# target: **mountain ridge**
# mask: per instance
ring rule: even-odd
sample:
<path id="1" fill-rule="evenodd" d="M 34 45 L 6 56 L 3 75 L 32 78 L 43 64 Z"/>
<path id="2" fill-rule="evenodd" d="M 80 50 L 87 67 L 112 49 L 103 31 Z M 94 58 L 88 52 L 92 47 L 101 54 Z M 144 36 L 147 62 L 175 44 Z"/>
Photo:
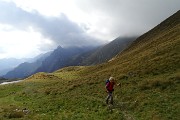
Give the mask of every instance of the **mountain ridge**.
<path id="1" fill-rule="evenodd" d="M 20 64 L 20 65 L 13 70 L 10 71 L 5 75 L 3 77 L 11 79 L 14 78 L 19 78 L 21 79 L 29 76 L 38 72 L 52 72 L 64 67 L 78 65 L 94 65 L 102 63 L 109 60 L 110 59 L 120 52 L 129 45 L 132 41 L 136 39 L 136 37 L 127 37 L 125 38 L 118 38 L 105 45 L 103 45 L 99 47 L 75 47 L 63 48 L 60 46 L 49 54 L 41 56 L 36 57 L 37 60 L 35 62 L 29 63 L 28 62 Z"/>

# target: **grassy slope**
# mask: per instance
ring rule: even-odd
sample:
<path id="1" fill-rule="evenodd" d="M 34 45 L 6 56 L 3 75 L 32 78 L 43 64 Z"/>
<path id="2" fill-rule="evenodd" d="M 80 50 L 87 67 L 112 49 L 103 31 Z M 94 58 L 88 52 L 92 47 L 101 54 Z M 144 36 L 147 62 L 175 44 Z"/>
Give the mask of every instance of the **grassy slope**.
<path id="1" fill-rule="evenodd" d="M 58 119 L 82 119 L 95 120 L 100 119 L 104 120 L 109 119 L 147 119 L 147 120 L 151 119 L 170 120 L 168 119 L 178 120 L 180 116 L 180 103 L 179 105 L 180 97 L 180 81 L 180 53 L 179 55 L 180 47 L 180 11 L 178 13 L 139 38 L 127 49 L 107 63 L 96 66 L 88 67 L 70 67 L 59 70 L 51 74 L 41 73 L 32 76 L 26 80 L 20 83 L 2 86 L 0 86 L 0 119 L 6 119 L 18 117 L 22 119 L 36 119 L 41 120 Z M 107 110 L 107 107 L 104 103 L 104 99 L 106 95 L 104 88 L 104 81 L 110 76 L 114 76 L 117 80 L 117 81 L 122 83 L 122 88 L 116 87 L 114 95 L 115 97 L 115 107 L 112 113 Z M 15 111 L 15 109 L 23 109 L 26 108 L 30 111 L 27 115 L 19 111 Z"/>
<path id="2" fill-rule="evenodd" d="M 77 72 L 71 71 L 70 72 L 70 68 L 51 74 L 39 73 L 29 79 L 15 85 L 0 86 L 0 119 L 7 119 L 13 117 L 13 118 L 18 117 L 23 117 L 20 119 L 35 119 L 42 120 L 57 119 L 55 120 L 64 119 L 102 119 L 106 119 L 111 116 L 106 109 L 103 103 L 103 97 L 105 97 L 103 94 L 104 91 L 94 91 L 94 83 L 89 82 L 79 79 L 80 74 L 84 68 L 80 68 L 81 70 L 77 71 L 78 68 L 71 68 Z M 22 109 L 26 108 L 30 110 L 30 113 L 27 115 L 25 115 L 21 112 L 15 111 L 13 110 L 17 109 L 23 110 Z M 117 109 L 117 112 L 113 114 L 112 119 L 123 117 Z M 97 87 L 100 84 L 96 83 Z M 90 96 L 94 94 L 96 96 Z M 90 91 L 91 89 L 91 93 L 89 93 Z"/>
<path id="3" fill-rule="evenodd" d="M 180 88 L 179 84 L 180 78 L 180 53 L 179 55 L 180 47 L 180 10 L 176 15 L 170 18 L 139 38 L 127 49 L 122 53 L 108 63 L 94 68 L 88 69 L 87 73 L 90 73 L 90 71 L 97 71 L 93 76 L 97 76 L 98 79 L 106 78 L 109 76 L 115 76 L 119 82 L 120 81 L 124 83 L 123 88 L 116 93 L 118 95 L 122 97 L 118 101 L 126 101 L 131 102 L 129 105 L 129 110 L 133 112 L 134 116 L 135 116 L 139 119 L 178 119 L 180 114 L 180 106 L 178 101 L 180 101 Z M 132 102 L 137 101 L 136 104 Z"/>

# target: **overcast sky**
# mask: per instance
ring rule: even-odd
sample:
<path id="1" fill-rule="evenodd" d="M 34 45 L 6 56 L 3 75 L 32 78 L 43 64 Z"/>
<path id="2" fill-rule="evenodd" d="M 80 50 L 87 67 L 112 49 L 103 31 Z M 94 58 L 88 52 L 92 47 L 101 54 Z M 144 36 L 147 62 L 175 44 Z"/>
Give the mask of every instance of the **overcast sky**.
<path id="1" fill-rule="evenodd" d="M 180 9 L 180 0 L 0 0 L 0 58 L 4 58 L 15 57 L 17 58 L 32 57 L 41 53 L 49 51 L 54 49 L 61 44 L 62 47 L 75 46 L 87 46 L 91 45 L 93 46 L 102 44 L 110 41 L 120 36 L 129 36 L 140 35 L 148 31 Z"/>

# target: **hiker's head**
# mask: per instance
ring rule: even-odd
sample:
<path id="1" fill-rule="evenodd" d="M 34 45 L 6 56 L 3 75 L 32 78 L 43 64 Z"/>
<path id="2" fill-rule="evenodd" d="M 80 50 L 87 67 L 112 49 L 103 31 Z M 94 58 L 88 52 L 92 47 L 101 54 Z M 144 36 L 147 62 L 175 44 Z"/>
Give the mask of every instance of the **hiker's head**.
<path id="1" fill-rule="evenodd" d="M 112 77 L 110 77 L 109 80 L 110 82 L 114 82 L 114 78 Z"/>

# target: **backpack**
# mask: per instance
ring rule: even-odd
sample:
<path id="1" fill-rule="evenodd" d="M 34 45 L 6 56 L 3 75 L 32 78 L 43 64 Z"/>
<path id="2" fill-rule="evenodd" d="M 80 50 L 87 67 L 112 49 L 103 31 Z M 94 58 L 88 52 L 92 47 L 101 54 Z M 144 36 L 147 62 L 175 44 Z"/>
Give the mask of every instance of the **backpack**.
<path id="1" fill-rule="evenodd" d="M 107 85 L 107 83 L 111 82 L 109 80 L 109 79 L 105 81 L 105 85 Z"/>

